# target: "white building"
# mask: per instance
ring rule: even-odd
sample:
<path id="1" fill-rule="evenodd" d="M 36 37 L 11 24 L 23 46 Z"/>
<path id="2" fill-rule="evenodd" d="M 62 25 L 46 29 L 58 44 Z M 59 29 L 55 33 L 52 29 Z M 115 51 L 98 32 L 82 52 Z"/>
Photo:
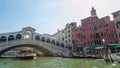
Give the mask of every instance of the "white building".
<path id="1" fill-rule="evenodd" d="M 71 45 L 73 45 L 72 38 L 72 29 L 77 27 L 76 22 L 72 22 L 69 24 L 70 23 L 66 24 L 66 25 L 64 29 L 60 30 L 58 28 L 58 32 L 57 32 L 51 36 L 57 38 L 58 40 L 62 40 L 63 41 L 69 45 L 73 46 Z"/>

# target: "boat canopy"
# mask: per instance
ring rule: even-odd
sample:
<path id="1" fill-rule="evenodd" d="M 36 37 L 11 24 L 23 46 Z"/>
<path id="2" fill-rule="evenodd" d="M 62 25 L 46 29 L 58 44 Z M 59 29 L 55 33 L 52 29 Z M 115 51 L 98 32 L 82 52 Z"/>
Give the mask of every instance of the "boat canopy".
<path id="1" fill-rule="evenodd" d="M 109 44 L 108 43 L 107 48 L 120 48 L 120 44 Z"/>
<path id="2" fill-rule="evenodd" d="M 103 46 L 95 45 L 97 46 L 93 45 L 95 46 L 89 46 L 88 45 L 87 50 L 90 50 L 101 49 L 103 48 Z"/>

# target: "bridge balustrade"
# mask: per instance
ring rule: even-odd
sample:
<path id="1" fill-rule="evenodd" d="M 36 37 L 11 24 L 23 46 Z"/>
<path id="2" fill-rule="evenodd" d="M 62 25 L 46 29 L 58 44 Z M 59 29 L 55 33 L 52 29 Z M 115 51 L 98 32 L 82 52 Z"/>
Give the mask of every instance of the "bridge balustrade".
<path id="1" fill-rule="evenodd" d="M 55 50 L 60 51 L 64 50 L 64 47 L 58 46 L 55 44 L 53 44 L 49 43 L 36 40 L 24 39 L 20 39 L 22 40 L 16 40 L 2 43 L 0 43 L 0 51 L 6 48 L 19 45 L 22 44 L 36 44 L 48 49 L 49 50 L 54 51 L 52 52 L 56 52 L 57 51 Z"/>

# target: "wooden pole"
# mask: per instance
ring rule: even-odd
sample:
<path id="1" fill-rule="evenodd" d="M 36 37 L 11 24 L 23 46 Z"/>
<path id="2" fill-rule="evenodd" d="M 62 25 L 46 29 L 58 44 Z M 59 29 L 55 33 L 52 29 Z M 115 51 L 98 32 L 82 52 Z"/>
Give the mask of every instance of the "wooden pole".
<path id="1" fill-rule="evenodd" d="M 112 50 L 108 49 L 108 53 L 110 57 L 110 61 L 113 62 L 113 60 L 111 55 L 111 51 Z"/>

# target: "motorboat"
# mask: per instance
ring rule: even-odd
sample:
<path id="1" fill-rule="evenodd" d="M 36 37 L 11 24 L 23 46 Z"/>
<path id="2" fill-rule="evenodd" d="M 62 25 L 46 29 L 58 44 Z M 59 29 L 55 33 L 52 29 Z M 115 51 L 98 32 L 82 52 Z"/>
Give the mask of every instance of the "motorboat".
<path id="1" fill-rule="evenodd" d="M 16 56 L 17 59 L 21 59 L 25 60 L 34 59 L 36 58 L 36 54 L 34 52 L 28 51 L 22 51 L 18 52 L 18 54 Z"/>
<path id="2" fill-rule="evenodd" d="M 120 53 L 114 53 L 112 54 L 111 55 L 112 59 L 116 61 L 119 61 L 120 63 Z"/>

